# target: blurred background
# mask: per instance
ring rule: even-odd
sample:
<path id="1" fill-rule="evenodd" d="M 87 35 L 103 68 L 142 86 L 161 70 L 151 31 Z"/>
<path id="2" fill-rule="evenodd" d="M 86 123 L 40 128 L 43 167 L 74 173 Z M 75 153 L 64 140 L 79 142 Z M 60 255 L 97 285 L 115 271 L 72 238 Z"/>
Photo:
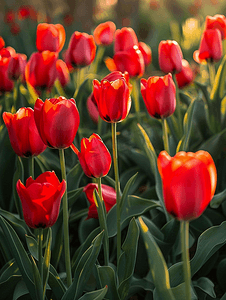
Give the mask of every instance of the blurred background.
<path id="1" fill-rule="evenodd" d="M 35 39 L 37 24 L 41 22 L 46 22 L 55 24 L 60 23 L 65 26 L 66 34 L 66 41 L 64 49 L 67 48 L 70 37 L 74 31 L 78 31 L 92 33 L 95 27 L 100 23 L 109 20 L 115 22 L 117 28 L 125 27 L 132 27 L 135 31 L 138 37 L 139 41 L 143 41 L 151 46 L 153 54 L 153 66 L 157 57 L 158 45 L 161 40 L 173 39 L 177 41 L 181 47 L 185 58 L 191 61 L 194 50 L 198 49 L 201 35 L 206 15 L 214 16 L 216 13 L 226 15 L 226 0 L 115 0 L 0 0 L 0 34 L 4 39 L 7 46 L 13 46 L 18 53 L 24 53 L 29 57 L 31 53 L 36 51 L 35 43 Z"/>

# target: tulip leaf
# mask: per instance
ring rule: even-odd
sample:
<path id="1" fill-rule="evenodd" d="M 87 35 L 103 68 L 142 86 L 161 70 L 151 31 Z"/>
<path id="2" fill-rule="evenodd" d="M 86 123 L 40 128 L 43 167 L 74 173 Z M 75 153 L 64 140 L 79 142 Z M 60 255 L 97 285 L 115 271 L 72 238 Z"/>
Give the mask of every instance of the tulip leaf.
<path id="1" fill-rule="evenodd" d="M 139 229 L 137 224 L 135 220 L 135 218 L 133 218 L 130 222 L 127 235 L 125 240 L 122 246 L 122 252 L 119 258 L 118 276 L 119 284 L 118 292 L 120 296 L 121 299 L 125 299 L 128 293 L 130 283 L 134 270 L 136 259 L 138 241 L 139 233 Z"/>
<path id="2" fill-rule="evenodd" d="M 15 201 L 15 205 L 18 213 L 21 218 L 23 218 L 22 207 L 21 202 L 16 189 L 16 184 L 19 179 L 23 182 L 24 178 L 24 170 L 22 161 L 20 157 L 18 155 L 16 165 L 16 170 L 13 177 L 13 193 Z"/>
<path id="3" fill-rule="evenodd" d="M 97 266 L 97 269 L 100 280 L 102 287 L 107 286 L 108 286 L 108 290 L 106 295 L 106 299 L 113 300 L 120 300 L 116 285 L 116 276 L 114 271 L 112 267 L 110 266 Z"/>
<path id="4" fill-rule="evenodd" d="M 169 299 L 175 300 L 175 298 L 172 291 L 170 287 L 170 281 L 168 269 L 166 263 L 162 254 L 159 248 L 154 239 L 148 230 L 148 228 L 140 216 L 139 218 L 139 223 L 141 231 L 144 241 L 147 252 L 149 265 L 154 283 L 156 288 L 156 291 L 159 297 L 159 299 L 164 300 L 171 300 Z"/>
<path id="5" fill-rule="evenodd" d="M 66 291 L 66 288 L 59 276 L 57 272 L 53 266 L 51 265 L 50 264 L 50 269 L 49 274 L 48 283 L 52 291 L 53 292 L 56 299 L 57 300 L 61 300 L 63 296 Z"/>
<path id="6" fill-rule="evenodd" d="M 77 163 L 67 174 L 67 191 L 69 192 L 78 189 L 81 178 L 83 175 L 82 168 L 80 164 L 81 163 Z"/>
<path id="7" fill-rule="evenodd" d="M 126 184 L 125 188 L 124 188 L 122 196 L 120 200 L 120 212 L 122 209 L 122 207 L 124 203 L 126 198 L 127 198 L 129 191 L 130 188 L 133 184 L 136 178 L 138 173 L 137 173 L 131 177 Z"/>
<path id="8" fill-rule="evenodd" d="M 31 256 L 32 267 L 33 271 L 33 275 L 35 287 L 36 299 L 39 300 L 43 300 L 43 295 L 41 279 L 39 271 L 37 266 L 33 257 Z"/>
<path id="9" fill-rule="evenodd" d="M 21 281 L 22 276 L 20 275 L 14 275 L 9 277 L 8 278 L 8 279 L 4 281 L 0 282 L 1 300 L 6 300 L 14 298 L 12 297 L 14 292 L 15 286 L 19 283 L 17 282 Z"/>
<path id="10" fill-rule="evenodd" d="M 78 188 L 74 190 L 70 191 L 67 193 L 68 199 L 68 207 L 71 208 L 79 198 L 79 197 L 83 191 L 83 187 L 79 188 Z"/>
<path id="11" fill-rule="evenodd" d="M 60 79 L 56 79 L 54 83 L 54 85 L 57 91 L 59 96 L 63 96 L 63 97 L 67 98 L 67 95 L 66 95 L 62 86 L 59 80 Z"/>
<path id="12" fill-rule="evenodd" d="M 37 260 L 38 260 L 38 247 L 37 242 L 33 237 L 26 235 L 25 235 L 28 248 L 32 256 Z"/>
<path id="13" fill-rule="evenodd" d="M 201 290 L 210 296 L 210 297 L 215 298 L 216 298 L 216 295 L 214 291 L 214 284 L 211 280 L 206 277 L 199 277 L 197 281 L 193 281 L 193 286 L 200 289 Z"/>
<path id="14" fill-rule="evenodd" d="M 128 223 L 131 218 L 142 215 L 145 212 L 158 207 L 161 207 L 159 201 L 147 199 L 132 195 L 129 195 L 125 201 L 124 202 L 121 213 L 121 230 L 122 228 L 123 230 Z M 113 237 L 117 234 L 116 219 L 117 219 L 116 212 L 116 205 L 108 212 L 107 219 L 108 233 L 109 237 Z"/>
<path id="15" fill-rule="evenodd" d="M 89 292 L 85 294 L 80 298 L 77 300 L 100 300 L 104 299 L 105 296 L 108 290 L 108 288 L 106 285 L 105 287 L 99 290 L 93 291 L 94 292 Z"/>
<path id="16" fill-rule="evenodd" d="M 189 140 L 191 135 L 192 129 L 193 120 L 195 108 L 196 102 L 196 100 L 193 100 L 190 104 L 186 113 L 185 114 L 183 122 L 183 128 L 184 134 L 178 145 L 176 152 L 183 151 L 188 151 L 189 147 Z"/>
<path id="17" fill-rule="evenodd" d="M 0 216 L 0 224 L 4 233 L 8 238 L 9 250 L 12 254 L 15 259 L 28 289 L 30 294 L 34 300 L 36 297 L 34 289 L 34 284 L 32 280 L 33 276 L 33 272 L 31 262 L 25 250 L 16 233 L 9 223 Z"/>
<path id="18" fill-rule="evenodd" d="M 101 233 L 97 235 L 95 239 L 93 240 L 92 244 L 85 252 L 82 256 L 76 267 L 74 274 L 74 279 L 72 284 L 64 295 L 62 299 L 63 300 L 78 300 L 84 290 L 86 284 L 92 271 L 98 256 L 102 243 L 103 236 L 103 232 L 101 232 Z"/>
<path id="19" fill-rule="evenodd" d="M 46 288 L 48 280 L 49 274 L 50 264 L 51 252 L 52 236 L 52 232 L 51 228 L 48 228 L 47 245 L 45 249 L 43 264 L 43 295 L 45 295 Z"/>
<path id="20" fill-rule="evenodd" d="M 225 199 L 226 201 L 226 189 L 223 190 L 223 191 L 217 194 L 216 193 L 210 203 L 210 207 L 213 208 L 218 208 Z"/>
<path id="21" fill-rule="evenodd" d="M 34 88 L 27 80 L 27 86 L 30 96 L 29 100 L 28 101 L 30 105 L 34 106 L 34 105 L 36 101 L 39 97 Z"/>
<path id="22" fill-rule="evenodd" d="M 226 55 L 225 55 L 222 60 L 220 65 L 218 68 L 217 73 L 215 77 L 214 85 L 210 95 L 210 99 L 216 104 L 214 105 L 219 105 L 224 96 L 225 88 L 226 67 Z"/>
<path id="23" fill-rule="evenodd" d="M 30 299 L 29 294 L 29 292 L 25 283 L 24 280 L 20 280 L 17 284 L 14 291 L 13 296 L 13 300 L 21 299 L 22 296 L 25 296 L 25 300 L 27 295 L 28 297 L 26 298 Z"/>

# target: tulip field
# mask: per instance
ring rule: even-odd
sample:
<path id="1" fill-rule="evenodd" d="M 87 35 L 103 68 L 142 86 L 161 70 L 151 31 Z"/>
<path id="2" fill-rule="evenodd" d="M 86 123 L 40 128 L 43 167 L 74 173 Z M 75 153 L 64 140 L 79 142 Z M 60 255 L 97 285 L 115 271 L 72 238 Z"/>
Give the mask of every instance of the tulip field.
<path id="1" fill-rule="evenodd" d="M 7 43 L 10 39 L 0 36 L 0 300 L 144 300 L 226 300 L 226 42 L 226 17 L 220 13 L 212 16 L 208 15 L 203 19 L 197 46 L 190 57 L 180 43 L 168 35 L 153 47 L 150 43 L 140 40 L 136 30 L 129 26 L 118 27 L 115 22 L 108 20 L 100 23 L 90 32 L 81 32 L 75 29 L 69 38 L 63 24 L 54 22 L 36 22 L 33 53 L 18 53 L 16 47 Z"/>

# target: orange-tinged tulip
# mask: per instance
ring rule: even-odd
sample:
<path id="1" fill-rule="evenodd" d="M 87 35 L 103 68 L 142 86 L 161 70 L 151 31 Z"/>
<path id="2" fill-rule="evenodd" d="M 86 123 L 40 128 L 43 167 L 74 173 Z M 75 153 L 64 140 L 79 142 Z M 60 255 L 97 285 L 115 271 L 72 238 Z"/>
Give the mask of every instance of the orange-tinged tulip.
<path id="1" fill-rule="evenodd" d="M 38 51 L 41 52 L 47 50 L 51 52 L 57 52 L 61 51 L 64 45 L 66 36 L 64 27 L 60 24 L 53 24 L 41 23 L 37 25 L 36 40 L 36 46 Z"/>
<path id="2" fill-rule="evenodd" d="M 44 103 L 41 99 L 37 99 L 34 108 L 34 116 L 38 131 L 45 145 L 51 148 L 63 149 L 70 147 L 74 139 L 78 129 L 80 120 L 79 113 L 76 106 L 74 99 L 67 99 L 63 97 L 56 98 L 46 99 Z"/>
<path id="3" fill-rule="evenodd" d="M 66 184 L 65 179 L 60 183 L 54 171 L 49 173 L 48 171 L 38 176 L 35 180 L 29 177 L 26 182 L 26 187 L 19 179 L 16 186 L 16 188 L 19 196 L 21 200 L 24 218 L 27 225 L 32 228 L 45 228 L 53 226 L 57 219 L 59 214 L 60 205 L 61 199 L 66 189 Z"/>
<path id="4" fill-rule="evenodd" d="M 160 152 L 157 162 L 160 175 L 162 179 L 163 193 L 166 210 L 173 216 L 179 220 L 184 220 L 189 221 L 198 218 L 204 211 L 213 197 L 215 192 L 217 180 L 217 171 L 213 160 L 210 154 L 205 151 L 201 150 L 195 153 L 189 152 L 178 152 L 173 158 L 165 151 Z"/>
<path id="5" fill-rule="evenodd" d="M 113 40 L 114 40 L 114 36 L 116 28 L 116 26 L 113 22 L 109 21 L 107 21 L 107 22 L 99 24 L 95 29 L 93 33 L 94 38 L 97 45 L 99 45 L 108 46 L 108 45 L 112 44 Z"/>
<path id="6" fill-rule="evenodd" d="M 184 59 L 182 61 L 182 70 L 181 72 L 176 74 L 175 76 L 176 76 L 177 83 L 179 88 L 182 88 L 188 85 L 193 82 L 194 78 L 193 70 L 192 70 L 188 61 Z"/>
<path id="7" fill-rule="evenodd" d="M 62 86 L 63 87 L 67 85 L 69 83 L 70 79 L 69 70 L 66 64 L 63 60 L 59 59 L 58 59 L 56 63 L 57 74 L 57 78 L 58 78 Z"/>
<path id="8" fill-rule="evenodd" d="M 220 31 L 222 40 L 226 39 L 226 17 L 224 15 L 220 15 L 218 14 L 214 16 L 213 17 L 209 16 L 206 17 L 205 28 L 206 29 L 219 29 Z"/>
<path id="9" fill-rule="evenodd" d="M 152 53 L 151 49 L 147 44 L 143 42 L 139 42 L 139 49 L 141 52 L 143 56 L 144 60 L 145 66 L 147 66 L 151 63 L 152 59 Z"/>

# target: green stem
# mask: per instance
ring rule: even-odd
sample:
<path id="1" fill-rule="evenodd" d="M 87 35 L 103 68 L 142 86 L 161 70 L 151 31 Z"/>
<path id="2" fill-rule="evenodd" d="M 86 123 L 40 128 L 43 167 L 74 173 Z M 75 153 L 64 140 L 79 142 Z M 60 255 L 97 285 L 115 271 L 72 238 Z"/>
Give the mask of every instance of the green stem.
<path id="1" fill-rule="evenodd" d="M 135 109 L 136 114 L 138 123 L 141 123 L 140 112 L 139 94 L 139 90 L 138 85 L 139 84 L 138 80 L 134 79 L 133 80 L 133 84 L 132 84 L 133 86 L 132 93 Z"/>
<path id="2" fill-rule="evenodd" d="M 106 208 L 103 200 L 101 184 L 101 176 L 100 178 L 96 178 L 98 185 L 98 191 L 99 195 L 102 205 L 101 212 L 102 210 L 101 216 L 100 214 L 99 219 L 101 230 L 104 230 L 104 241 L 103 245 L 104 249 L 104 257 L 105 265 L 108 266 L 109 262 L 109 246 L 108 233 L 106 221 L 107 214 L 106 212 Z"/>
<path id="3" fill-rule="evenodd" d="M 183 264 L 183 269 L 185 285 L 185 290 L 186 300 L 191 300 L 191 273 L 190 269 L 189 252 L 189 222 L 187 221 L 181 221 L 180 225 L 181 243 L 182 258 Z"/>
<path id="4" fill-rule="evenodd" d="M 17 111 L 16 105 L 19 92 L 19 90 L 20 80 L 18 79 L 19 80 L 15 81 L 14 86 L 13 93 L 13 97 L 14 105 L 13 103 L 15 111 Z"/>
<path id="5" fill-rule="evenodd" d="M 98 128 L 97 126 L 97 132 L 100 137 L 102 132 L 102 127 L 103 121 L 99 115 L 98 117 L 98 126 L 97 124 Z"/>
<path id="6" fill-rule="evenodd" d="M 29 159 L 29 173 L 32 178 L 33 180 L 34 178 L 34 158 L 32 155 Z"/>
<path id="7" fill-rule="evenodd" d="M 173 78 L 176 88 L 176 106 L 175 113 L 177 117 L 178 121 L 178 128 L 179 134 L 179 138 L 181 138 L 183 134 L 183 124 L 181 112 L 180 99 L 179 90 L 175 74 L 173 74 Z"/>
<path id="8" fill-rule="evenodd" d="M 84 80 L 85 74 L 85 68 L 83 67 L 84 68 L 80 68 L 77 70 L 78 71 L 74 73 L 74 79 L 76 88 L 74 93 L 73 98 L 77 98 L 76 97 L 79 91 L 79 89 Z"/>
<path id="9" fill-rule="evenodd" d="M 120 206 L 121 206 L 120 202 L 121 198 L 120 193 L 120 184 L 119 180 L 118 163 L 117 145 L 116 128 L 116 124 L 118 123 L 111 123 L 112 125 L 112 141 L 113 155 L 113 159 L 115 178 L 116 197 L 117 209 L 117 262 L 119 262 L 119 258 L 121 253 L 121 215 Z"/>
<path id="10" fill-rule="evenodd" d="M 38 267 L 40 275 L 41 281 L 42 289 L 43 291 L 43 271 L 42 256 L 42 252 L 43 236 L 43 228 L 38 228 Z"/>
<path id="11" fill-rule="evenodd" d="M 213 88 L 215 79 L 215 67 L 213 63 L 212 62 L 208 62 L 209 76 L 210 83 L 211 89 Z"/>
<path id="12" fill-rule="evenodd" d="M 168 138 L 167 127 L 167 123 L 165 117 L 164 119 L 163 117 L 162 122 L 163 138 L 164 148 L 167 153 L 170 154 L 169 143 Z"/>
<path id="13" fill-rule="evenodd" d="M 98 47 L 95 59 L 95 61 L 94 61 L 92 66 L 90 72 L 91 73 L 96 75 L 97 73 L 98 68 L 99 64 L 101 61 L 103 57 L 105 51 L 105 47 L 100 45 L 98 46 L 100 47 Z"/>
<path id="14" fill-rule="evenodd" d="M 66 189 L 62 199 L 63 203 L 63 219 L 64 239 L 64 244 L 65 258 L 66 270 L 67 278 L 67 282 L 68 288 L 72 283 L 71 265 L 70 260 L 70 253 L 69 234 L 69 228 L 68 219 L 69 219 L 68 215 L 68 211 L 67 192 L 67 187 Z M 66 172 L 64 154 L 64 149 L 59 149 L 60 163 L 61 166 L 62 180 L 64 179 L 66 182 Z"/>

